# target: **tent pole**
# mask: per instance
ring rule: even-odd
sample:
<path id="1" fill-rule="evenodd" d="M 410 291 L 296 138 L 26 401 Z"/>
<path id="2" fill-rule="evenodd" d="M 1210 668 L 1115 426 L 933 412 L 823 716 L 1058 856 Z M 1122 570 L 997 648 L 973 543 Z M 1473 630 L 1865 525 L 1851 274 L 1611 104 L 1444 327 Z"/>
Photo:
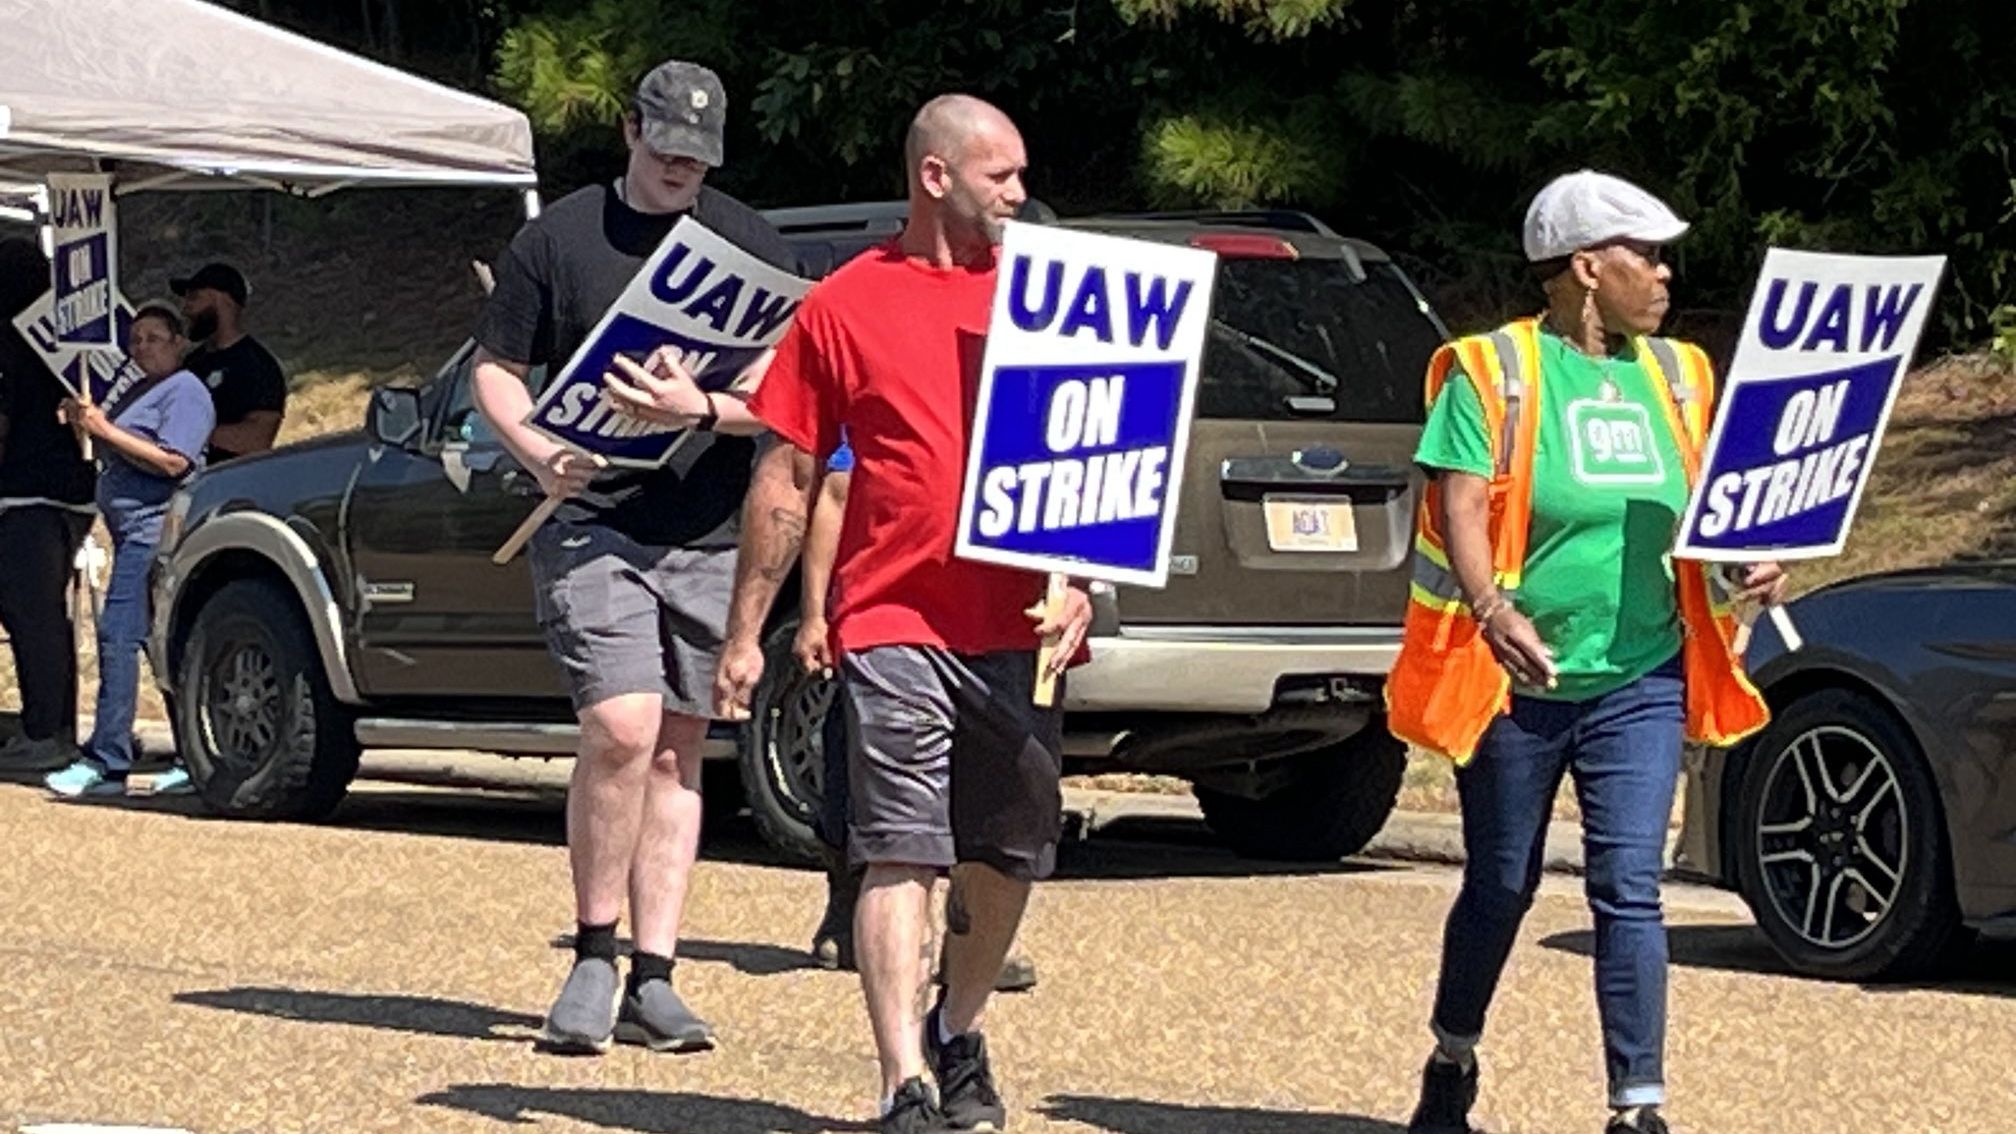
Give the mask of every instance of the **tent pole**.
<path id="1" fill-rule="evenodd" d="M 49 192 L 46 181 L 36 186 L 33 195 L 36 205 L 40 242 L 44 256 L 53 260 L 55 251 L 54 229 Z"/>

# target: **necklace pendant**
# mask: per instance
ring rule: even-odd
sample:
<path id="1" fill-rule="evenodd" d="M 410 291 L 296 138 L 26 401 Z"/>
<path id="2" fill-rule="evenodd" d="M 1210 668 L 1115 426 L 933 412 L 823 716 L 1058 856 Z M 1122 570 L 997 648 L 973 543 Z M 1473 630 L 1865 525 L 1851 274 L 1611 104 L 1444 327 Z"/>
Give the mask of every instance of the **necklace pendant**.
<path id="1" fill-rule="evenodd" d="M 1606 402 L 1615 402 L 1620 400 L 1621 392 L 1613 381 L 1605 379 L 1599 389 L 1599 398 Z"/>

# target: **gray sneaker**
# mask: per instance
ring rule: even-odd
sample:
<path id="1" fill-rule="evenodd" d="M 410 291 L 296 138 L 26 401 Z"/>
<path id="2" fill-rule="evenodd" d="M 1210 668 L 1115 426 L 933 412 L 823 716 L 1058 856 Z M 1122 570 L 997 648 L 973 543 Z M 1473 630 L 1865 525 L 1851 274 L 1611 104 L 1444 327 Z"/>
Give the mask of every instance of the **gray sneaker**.
<path id="1" fill-rule="evenodd" d="M 653 979 L 642 983 L 635 994 L 624 994 L 614 1036 L 620 1042 L 643 1046 L 654 1052 L 688 1053 L 709 1050 L 714 1046 L 714 1037 L 710 1026 L 687 1007 L 668 981 Z"/>
<path id="2" fill-rule="evenodd" d="M 567 1054 L 598 1054 L 608 1051 L 612 1043 L 620 984 L 616 966 L 610 961 L 592 957 L 578 959 L 547 1016 L 541 1036 L 542 1046 L 551 1051 Z"/>
<path id="3" fill-rule="evenodd" d="M 76 747 L 54 738 L 33 741 L 18 735 L 0 747 L 0 771 L 21 772 L 50 772 L 66 767 L 78 757 Z"/>

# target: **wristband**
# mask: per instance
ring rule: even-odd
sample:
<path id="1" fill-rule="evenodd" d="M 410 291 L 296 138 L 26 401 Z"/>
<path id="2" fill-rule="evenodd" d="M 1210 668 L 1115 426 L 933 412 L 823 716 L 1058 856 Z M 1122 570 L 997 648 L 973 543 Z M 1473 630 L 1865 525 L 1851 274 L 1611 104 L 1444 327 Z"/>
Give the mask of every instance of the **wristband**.
<path id="1" fill-rule="evenodd" d="M 711 432 L 714 428 L 718 421 L 718 412 L 715 408 L 712 392 L 705 392 L 703 395 L 708 411 L 696 421 L 694 428 L 702 432 Z"/>

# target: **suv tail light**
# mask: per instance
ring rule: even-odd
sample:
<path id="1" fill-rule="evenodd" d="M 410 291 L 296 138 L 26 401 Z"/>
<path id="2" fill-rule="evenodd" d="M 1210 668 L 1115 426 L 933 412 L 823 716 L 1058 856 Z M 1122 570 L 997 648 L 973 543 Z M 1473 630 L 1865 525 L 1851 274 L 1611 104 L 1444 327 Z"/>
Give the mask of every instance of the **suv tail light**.
<path id="1" fill-rule="evenodd" d="M 1299 254 L 1293 245 L 1281 238 L 1247 233 L 1201 233 L 1191 238 L 1190 244 L 1195 247 L 1206 249 L 1227 257 L 1257 259 L 1299 259 Z"/>

